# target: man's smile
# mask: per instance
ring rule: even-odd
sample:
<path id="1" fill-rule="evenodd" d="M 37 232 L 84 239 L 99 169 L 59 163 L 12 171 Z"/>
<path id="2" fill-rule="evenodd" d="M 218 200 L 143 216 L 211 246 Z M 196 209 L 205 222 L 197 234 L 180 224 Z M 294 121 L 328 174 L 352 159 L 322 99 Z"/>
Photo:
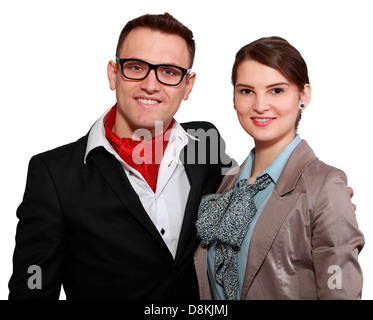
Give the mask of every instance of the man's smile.
<path id="1" fill-rule="evenodd" d="M 154 107 L 162 102 L 159 100 L 147 98 L 137 98 L 135 99 L 142 107 L 146 108 L 150 108 Z"/>

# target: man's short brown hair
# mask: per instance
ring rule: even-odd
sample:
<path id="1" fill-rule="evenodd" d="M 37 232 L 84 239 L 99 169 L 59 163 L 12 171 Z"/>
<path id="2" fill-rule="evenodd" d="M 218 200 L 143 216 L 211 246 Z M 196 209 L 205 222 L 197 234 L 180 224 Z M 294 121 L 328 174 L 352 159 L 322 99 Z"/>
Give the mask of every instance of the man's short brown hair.
<path id="1" fill-rule="evenodd" d="M 128 22 L 124 27 L 120 34 L 117 46 L 116 54 L 119 58 L 120 49 L 125 39 L 128 35 L 130 31 L 136 28 L 148 28 L 154 31 L 158 31 L 167 34 L 178 35 L 186 41 L 187 47 L 189 51 L 190 57 L 190 63 L 189 68 L 191 68 L 193 64 L 195 53 L 195 42 L 193 38 L 193 32 L 168 13 L 157 15 L 147 14 L 134 19 Z"/>

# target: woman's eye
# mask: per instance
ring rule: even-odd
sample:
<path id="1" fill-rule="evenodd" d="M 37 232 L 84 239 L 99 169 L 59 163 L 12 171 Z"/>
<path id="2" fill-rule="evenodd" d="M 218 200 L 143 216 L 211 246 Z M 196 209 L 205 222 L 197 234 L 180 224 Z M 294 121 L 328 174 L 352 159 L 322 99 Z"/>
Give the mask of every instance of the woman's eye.
<path id="1" fill-rule="evenodd" d="M 272 91 L 272 93 L 277 94 L 279 94 L 283 92 L 284 90 L 281 88 L 274 88 Z"/>
<path id="2" fill-rule="evenodd" d="M 252 93 L 253 92 L 249 89 L 241 89 L 240 92 L 244 95 L 248 95 Z"/>

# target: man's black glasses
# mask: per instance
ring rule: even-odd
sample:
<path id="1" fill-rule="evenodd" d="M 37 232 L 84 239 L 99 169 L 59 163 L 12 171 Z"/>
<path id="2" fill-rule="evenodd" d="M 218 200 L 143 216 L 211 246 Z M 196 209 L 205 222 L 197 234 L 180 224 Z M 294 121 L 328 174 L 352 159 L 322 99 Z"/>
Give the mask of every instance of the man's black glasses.
<path id="1" fill-rule="evenodd" d="M 151 70 L 154 70 L 157 79 L 160 83 L 171 86 L 177 86 L 181 82 L 183 78 L 191 69 L 185 69 L 177 66 L 171 65 L 162 64 L 156 65 L 137 59 L 119 59 L 117 56 L 116 62 L 120 64 L 123 76 L 128 79 L 135 80 L 142 80 L 147 77 Z"/>

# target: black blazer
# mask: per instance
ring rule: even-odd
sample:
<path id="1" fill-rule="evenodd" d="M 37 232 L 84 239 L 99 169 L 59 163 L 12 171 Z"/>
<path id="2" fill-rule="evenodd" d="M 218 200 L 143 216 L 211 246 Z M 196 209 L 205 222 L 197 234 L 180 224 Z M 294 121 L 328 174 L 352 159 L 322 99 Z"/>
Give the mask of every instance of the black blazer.
<path id="1" fill-rule="evenodd" d="M 85 165 L 83 161 L 85 154 L 88 135 L 75 142 L 35 156 L 30 161 L 24 198 L 17 211 L 18 223 L 16 235 L 16 245 L 13 258 L 13 273 L 9 282 L 9 299 L 25 299 L 29 298 L 58 299 L 62 283 L 67 299 L 198 299 L 198 287 L 193 261 L 193 255 L 198 243 L 194 226 L 201 197 L 216 191 L 222 179 L 222 168 L 232 166 L 232 161 L 225 153 L 225 145 L 212 124 L 204 122 L 193 122 L 182 124 L 184 129 L 200 138 L 200 142 L 189 139 L 188 145 L 184 148 L 182 158 L 191 187 L 187 203 L 175 260 L 146 212 L 131 185 L 119 162 L 102 147 L 91 150 Z M 42 288 L 30 289 L 28 283 L 36 273 L 27 271 L 31 265 L 40 266 L 42 274 Z M 205 132 L 211 132 L 210 139 L 206 139 Z M 208 159 L 203 159 L 202 153 L 206 153 Z M 220 154 L 218 162 L 215 156 Z"/>

